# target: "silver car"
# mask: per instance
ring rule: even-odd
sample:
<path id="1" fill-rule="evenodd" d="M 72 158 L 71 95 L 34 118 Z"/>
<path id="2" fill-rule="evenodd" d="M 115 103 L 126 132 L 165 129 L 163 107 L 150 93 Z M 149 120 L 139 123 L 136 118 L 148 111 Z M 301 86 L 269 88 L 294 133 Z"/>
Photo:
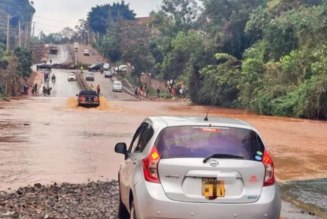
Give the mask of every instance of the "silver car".
<path id="1" fill-rule="evenodd" d="M 113 84 L 113 91 L 116 92 L 123 92 L 123 87 L 122 82 L 118 81 L 114 81 Z"/>
<path id="2" fill-rule="evenodd" d="M 149 219 L 159 218 L 166 219 L 170 218 L 223 219 L 235 218 L 250 219 L 280 219 L 281 199 L 279 189 L 274 177 L 274 164 L 264 145 L 261 136 L 255 128 L 244 122 L 236 119 L 220 118 L 211 118 L 207 119 L 196 117 L 150 117 L 143 122 L 136 132 L 129 147 L 124 143 L 118 143 L 115 148 L 116 153 L 124 154 L 125 160 L 121 166 L 118 174 L 120 195 L 118 211 L 118 218 L 122 219 L 126 218 Z"/>

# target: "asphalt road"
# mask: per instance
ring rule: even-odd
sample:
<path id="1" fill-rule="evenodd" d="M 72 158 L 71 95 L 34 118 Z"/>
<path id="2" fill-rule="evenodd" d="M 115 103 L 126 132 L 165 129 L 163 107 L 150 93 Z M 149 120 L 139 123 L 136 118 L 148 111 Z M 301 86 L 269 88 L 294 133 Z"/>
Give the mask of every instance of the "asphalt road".
<path id="1" fill-rule="evenodd" d="M 113 87 L 113 83 L 109 78 L 105 78 L 104 76 L 105 75 L 98 72 L 93 73 L 92 71 L 92 73 L 95 77 L 95 81 L 93 82 L 89 82 L 88 80 L 87 84 L 90 86 L 92 83 L 95 90 L 98 85 L 100 85 L 101 91 L 100 95 L 104 97 L 109 101 L 136 101 L 137 99 L 130 95 L 126 93 L 122 92 L 114 92 L 112 91 Z M 84 77 L 89 73 L 85 71 L 84 76 Z"/>
<path id="2" fill-rule="evenodd" d="M 75 81 L 68 81 L 68 75 L 71 74 L 67 71 L 57 70 L 53 69 L 51 75 L 55 74 L 56 78 L 56 80 L 54 83 L 50 81 L 50 87 L 52 87 L 51 96 L 60 97 L 73 97 L 80 92 L 80 88 L 77 82 Z"/>
<path id="3" fill-rule="evenodd" d="M 74 97 L 79 93 L 80 89 L 80 88 L 77 82 L 69 82 L 68 80 L 68 76 L 70 73 L 70 71 L 57 69 L 52 69 L 50 78 L 54 75 L 56 76 L 56 80 L 54 83 L 50 80 L 49 84 L 52 89 L 51 94 L 52 97 Z M 67 45 L 58 45 L 58 54 L 56 55 L 49 55 L 48 62 L 49 64 L 51 59 L 52 60 L 52 64 L 58 64 L 71 61 L 71 57 L 69 53 L 69 49 Z M 42 89 L 39 91 L 42 92 Z"/>
<path id="4" fill-rule="evenodd" d="M 77 54 L 78 62 L 79 62 L 86 65 L 92 65 L 92 64 L 108 62 L 108 61 L 103 58 L 97 51 L 90 46 L 88 45 L 83 44 L 79 44 L 79 49 Z M 84 50 L 89 50 L 90 54 L 90 56 L 84 56 Z M 73 45 L 69 45 L 70 46 L 73 50 Z"/>
<path id="5" fill-rule="evenodd" d="M 56 82 L 54 83 L 50 82 L 50 87 L 52 87 L 51 96 L 56 97 L 75 97 L 79 92 L 81 88 L 79 86 L 76 82 L 68 82 L 67 78 L 71 71 L 67 70 L 53 69 L 51 75 L 56 74 Z M 109 78 L 105 78 L 103 74 L 98 72 L 94 73 L 95 77 L 95 82 L 87 82 L 89 86 L 93 84 L 95 90 L 96 86 L 100 85 L 101 89 L 101 95 L 109 101 L 136 101 L 137 99 L 133 97 L 126 93 L 120 92 L 113 92 L 113 83 Z M 84 63 L 91 64 L 100 62 L 103 58 L 94 50 L 89 46 L 85 45 L 79 45 L 78 59 Z M 52 64 L 58 64 L 71 61 L 71 58 L 69 48 L 67 45 L 59 45 L 58 48 L 59 52 L 58 55 L 50 55 L 48 61 L 52 60 Z M 90 56 L 84 56 L 83 53 L 84 49 L 89 49 L 91 54 Z M 85 70 L 84 77 L 89 73 Z"/>
<path id="6" fill-rule="evenodd" d="M 48 61 L 52 60 L 52 64 L 60 64 L 65 62 L 69 62 L 72 61 L 72 58 L 71 58 L 69 49 L 67 45 L 58 45 L 58 53 L 59 54 L 55 55 L 50 54 L 49 57 Z"/>

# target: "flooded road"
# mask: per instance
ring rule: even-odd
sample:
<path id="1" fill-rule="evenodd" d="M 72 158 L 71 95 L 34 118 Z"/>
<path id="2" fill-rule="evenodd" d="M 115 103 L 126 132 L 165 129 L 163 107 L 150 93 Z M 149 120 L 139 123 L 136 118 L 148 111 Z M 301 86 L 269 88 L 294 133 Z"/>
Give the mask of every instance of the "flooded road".
<path id="1" fill-rule="evenodd" d="M 292 201 L 296 200 L 297 202 L 301 202 L 302 206 L 305 208 L 315 209 L 316 212 L 321 212 L 327 214 L 327 178 L 322 179 L 310 180 L 296 181 L 292 181 L 282 185 L 281 189 L 284 196 L 289 197 L 289 200 Z M 314 204 L 314 206 L 311 205 Z"/>
<path id="2" fill-rule="evenodd" d="M 71 73 L 71 71 L 57 69 L 53 69 L 51 73 L 52 76 L 54 74 L 56 77 L 56 81 L 54 82 L 50 81 L 50 87 L 52 87 L 51 96 L 58 97 L 70 97 L 75 96 L 80 92 L 80 88 L 78 82 L 76 81 L 68 81 L 68 77 Z"/>
<path id="3" fill-rule="evenodd" d="M 189 105 L 188 103 L 173 103 L 157 102 L 107 101 L 103 97 L 101 107 L 86 109 L 77 106 L 75 94 L 79 87 L 73 82 L 68 83 L 64 79 L 68 73 L 58 71 L 58 82 L 54 87 L 55 96 L 47 97 L 37 97 L 6 103 L 0 103 L 0 190 L 15 189 L 21 186 L 37 183 L 48 184 L 52 182 L 65 182 L 78 183 L 85 182 L 89 179 L 94 180 L 117 179 L 118 164 L 123 161 L 123 157 L 114 153 L 114 147 L 117 142 L 130 142 L 135 130 L 145 117 L 155 115 L 191 115 L 204 116 L 207 111 L 207 107 Z M 325 130 L 327 130 L 327 123 L 303 120 L 255 116 L 242 111 L 211 108 L 208 116 L 225 116 L 243 119 L 256 127 L 262 134 L 270 152 L 273 156 L 276 168 L 276 176 L 279 182 L 286 182 L 301 179 L 327 178 L 327 151 Z M 308 196 L 309 191 L 304 190 L 299 196 L 292 186 L 284 192 L 293 197 L 297 196 L 299 200 Z M 325 195 L 309 202 L 314 203 L 322 199 L 327 200 Z M 293 213 L 292 209 L 288 210 L 284 208 L 285 215 Z M 299 218 L 316 218 L 307 215 Z M 315 194 L 320 194 L 318 187 Z M 61 89 L 65 86 L 64 93 Z"/>

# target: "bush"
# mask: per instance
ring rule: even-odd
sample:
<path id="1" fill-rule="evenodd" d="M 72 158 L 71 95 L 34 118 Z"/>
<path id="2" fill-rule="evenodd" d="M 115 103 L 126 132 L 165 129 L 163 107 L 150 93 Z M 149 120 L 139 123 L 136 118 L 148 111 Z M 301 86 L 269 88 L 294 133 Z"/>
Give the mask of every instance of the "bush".
<path id="1" fill-rule="evenodd" d="M 173 97 L 173 95 L 165 93 L 160 93 L 160 96 L 159 94 L 160 98 L 168 99 L 172 99 Z"/>

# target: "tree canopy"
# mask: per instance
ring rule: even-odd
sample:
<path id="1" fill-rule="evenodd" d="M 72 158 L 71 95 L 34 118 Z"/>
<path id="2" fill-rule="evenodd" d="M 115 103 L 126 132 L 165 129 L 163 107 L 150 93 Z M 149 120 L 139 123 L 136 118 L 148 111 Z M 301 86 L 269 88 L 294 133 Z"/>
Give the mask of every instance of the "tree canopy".
<path id="1" fill-rule="evenodd" d="M 134 20 L 136 15 L 133 10 L 130 9 L 129 4 L 125 4 L 125 3 L 126 2 L 122 1 L 116 3 L 103 5 L 94 7 L 92 8 L 88 15 L 88 19 L 90 26 L 91 29 L 95 32 L 97 32 L 101 34 L 105 34 L 107 31 L 108 24 L 109 22 L 108 18 L 110 17 L 113 21 L 117 21 L 120 15 L 123 19 L 130 20 Z M 110 16 L 109 14 L 110 11 Z"/>
<path id="2" fill-rule="evenodd" d="M 199 10 L 195 1 L 186 1 L 164 0 L 161 10 L 151 13 L 152 20 L 151 24 L 160 32 L 159 36 L 150 42 L 150 51 L 155 56 L 157 77 L 167 80 L 182 80 L 188 87 L 192 101 L 196 103 L 230 107 L 244 108 L 261 114 L 272 115 L 327 119 L 327 92 L 326 39 L 326 27 L 327 2 L 320 0 L 241 0 L 202 0 L 203 9 Z"/>

